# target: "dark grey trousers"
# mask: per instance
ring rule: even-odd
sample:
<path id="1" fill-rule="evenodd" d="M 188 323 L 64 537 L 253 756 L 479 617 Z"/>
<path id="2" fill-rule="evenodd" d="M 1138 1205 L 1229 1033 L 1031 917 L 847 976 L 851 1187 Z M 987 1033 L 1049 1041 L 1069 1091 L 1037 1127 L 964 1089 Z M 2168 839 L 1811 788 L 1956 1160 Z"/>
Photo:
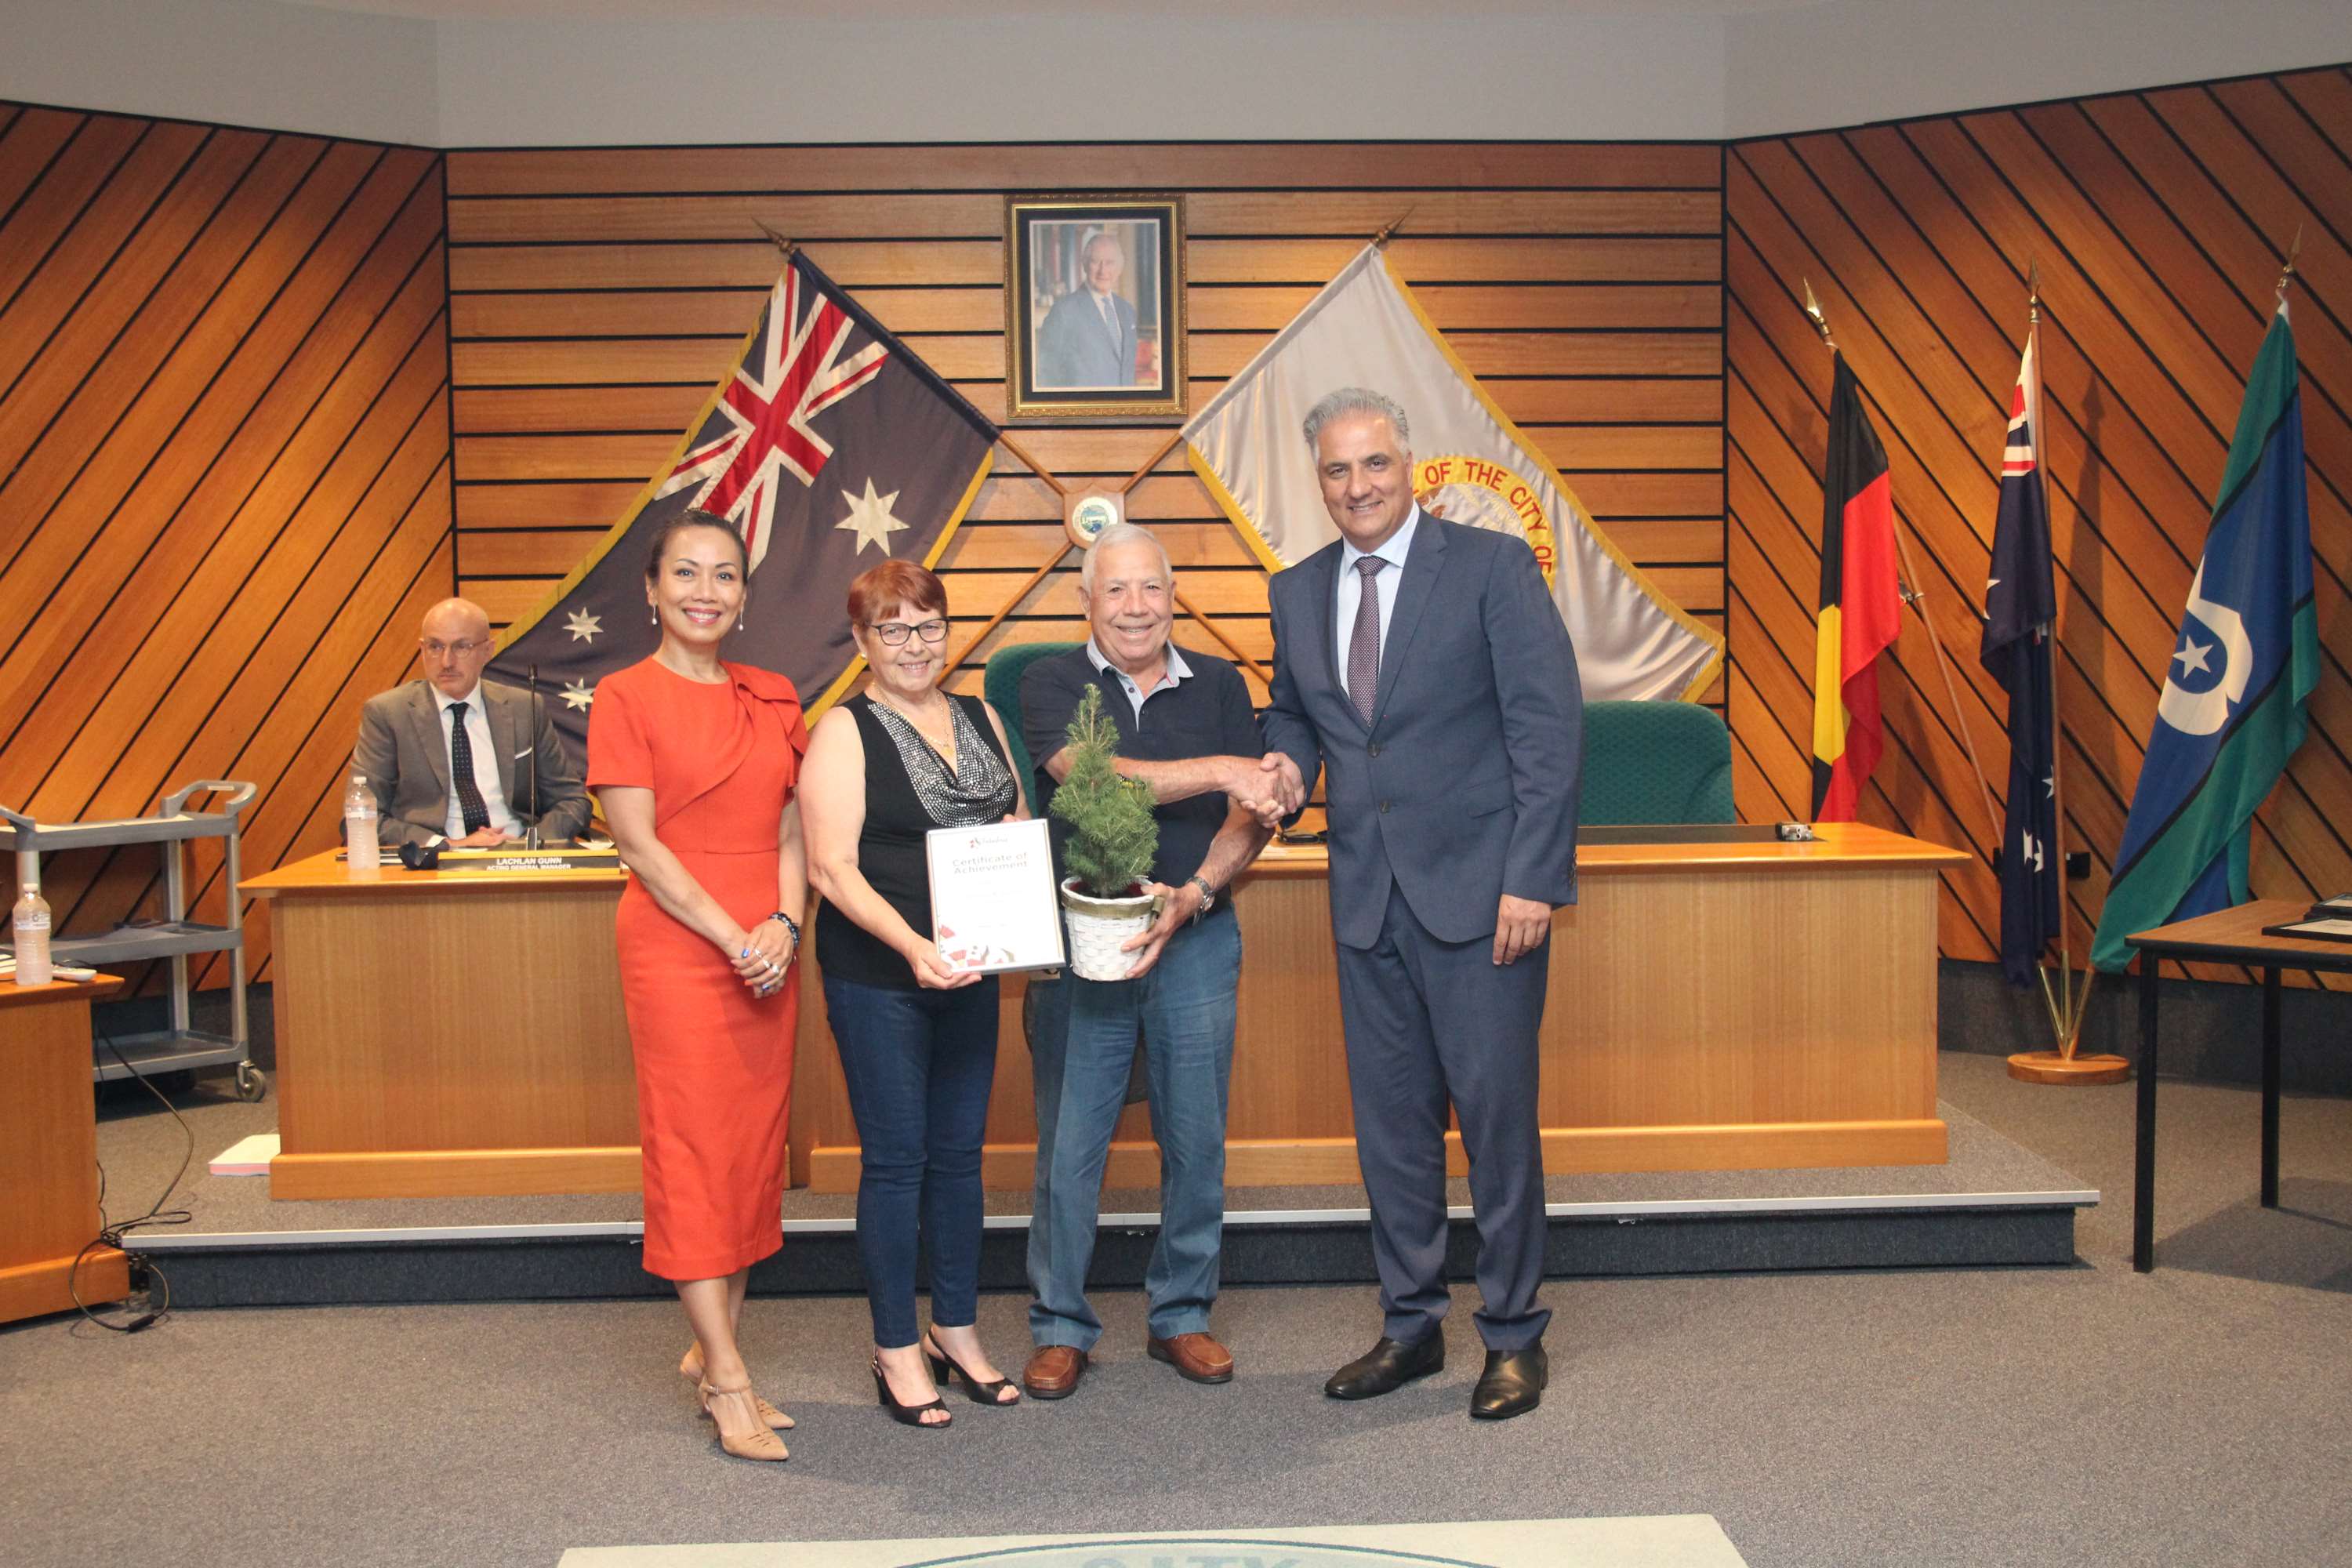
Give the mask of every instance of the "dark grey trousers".
<path id="1" fill-rule="evenodd" d="M 1380 937 L 1370 949 L 1338 948 L 1338 969 L 1360 1163 L 1370 1201 L 1372 1238 L 1387 1336 L 1410 1344 L 1436 1331 L 1451 1303 L 1444 1276 L 1447 1215 L 1444 1141 L 1449 1100 L 1460 1122 L 1480 1244 L 1475 1276 L 1485 1301 L 1474 1319 L 1489 1349 L 1515 1351 L 1540 1339 L 1550 1313 L 1537 1303 L 1546 1234 L 1538 1103 L 1538 1030 L 1547 991 L 1549 944 L 1505 967 L 1493 963 L 1491 935 L 1463 943 L 1444 942 L 1424 930 L 1392 884 Z"/>

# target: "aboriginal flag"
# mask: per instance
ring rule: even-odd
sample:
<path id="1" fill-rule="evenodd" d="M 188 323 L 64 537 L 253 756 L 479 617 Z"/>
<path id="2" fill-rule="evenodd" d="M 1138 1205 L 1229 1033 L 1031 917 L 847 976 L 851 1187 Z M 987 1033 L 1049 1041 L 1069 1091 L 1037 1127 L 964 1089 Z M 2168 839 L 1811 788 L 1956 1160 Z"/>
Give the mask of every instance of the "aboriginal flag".
<path id="1" fill-rule="evenodd" d="M 1814 821 L 1853 820 L 1863 789 L 1883 748 L 1875 660 L 1897 637 L 1899 606 L 1890 482 L 1885 452 L 1863 406 L 1855 377 L 1840 353 L 1835 357 L 1823 480 L 1824 500 L 1820 607 L 1817 622 L 1812 760 Z"/>
<path id="2" fill-rule="evenodd" d="M 599 679 L 653 653 L 660 636 L 649 622 L 644 572 L 647 544 L 663 522 L 692 506 L 724 517 L 743 537 L 751 572 L 744 623 L 722 646 L 723 658 L 789 677 L 814 721 L 860 670 L 845 615 L 846 586 L 858 574 L 887 558 L 935 563 L 990 469 L 996 427 L 797 251 L 767 297 L 751 332 L 667 461 L 579 567 L 540 606 L 508 627 L 489 672 L 520 686 L 536 671 L 553 721 L 575 757 L 584 756 L 586 725 Z"/>

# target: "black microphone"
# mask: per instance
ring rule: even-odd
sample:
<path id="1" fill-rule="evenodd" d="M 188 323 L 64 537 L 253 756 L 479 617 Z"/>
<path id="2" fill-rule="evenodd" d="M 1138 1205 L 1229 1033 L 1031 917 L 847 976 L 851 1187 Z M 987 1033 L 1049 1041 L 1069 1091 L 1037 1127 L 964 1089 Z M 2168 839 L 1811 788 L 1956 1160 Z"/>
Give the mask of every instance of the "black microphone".
<path id="1" fill-rule="evenodd" d="M 537 755 L 542 727 L 542 709 L 535 661 L 527 667 L 532 710 L 532 745 L 529 752 L 530 779 L 529 797 L 531 809 L 531 818 L 526 829 L 524 843 L 526 850 L 537 852 L 543 847 L 540 822 L 541 805 L 537 787 Z"/>

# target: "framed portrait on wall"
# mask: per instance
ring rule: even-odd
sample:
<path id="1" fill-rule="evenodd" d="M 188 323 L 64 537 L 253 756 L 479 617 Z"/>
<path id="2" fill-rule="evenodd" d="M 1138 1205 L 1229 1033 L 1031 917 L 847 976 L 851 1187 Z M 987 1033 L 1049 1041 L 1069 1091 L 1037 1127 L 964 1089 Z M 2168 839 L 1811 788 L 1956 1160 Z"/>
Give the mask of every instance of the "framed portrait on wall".
<path id="1" fill-rule="evenodd" d="M 1181 415 L 1185 397 L 1182 198 L 1171 196 L 1012 197 L 1007 202 L 1006 249 L 1008 412 L 1012 417 L 1068 418 Z"/>

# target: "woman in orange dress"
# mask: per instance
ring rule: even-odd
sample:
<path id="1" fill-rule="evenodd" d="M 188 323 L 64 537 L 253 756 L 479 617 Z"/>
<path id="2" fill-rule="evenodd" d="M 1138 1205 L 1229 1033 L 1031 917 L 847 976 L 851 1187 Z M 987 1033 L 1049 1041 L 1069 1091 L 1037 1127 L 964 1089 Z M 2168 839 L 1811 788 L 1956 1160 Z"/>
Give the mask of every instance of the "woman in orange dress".
<path id="1" fill-rule="evenodd" d="M 675 1282 L 696 1341 L 682 1364 L 730 1455 L 777 1462 L 789 1457 L 774 1429 L 793 1423 L 756 1394 L 736 1341 L 750 1266 L 779 1249 L 788 1104 L 798 995 L 798 917 L 806 900 L 805 861 L 793 789 L 809 737 L 793 686 L 781 675 L 720 659 L 722 645 L 744 615 L 747 567 L 740 537 L 719 517 L 691 510 L 659 531 L 646 568 L 647 595 L 662 641 L 654 656 L 604 678 L 595 690 L 588 740 L 589 774 L 630 878 L 615 922 L 622 984 L 636 1070 L 643 1154 L 646 1269 Z"/>

